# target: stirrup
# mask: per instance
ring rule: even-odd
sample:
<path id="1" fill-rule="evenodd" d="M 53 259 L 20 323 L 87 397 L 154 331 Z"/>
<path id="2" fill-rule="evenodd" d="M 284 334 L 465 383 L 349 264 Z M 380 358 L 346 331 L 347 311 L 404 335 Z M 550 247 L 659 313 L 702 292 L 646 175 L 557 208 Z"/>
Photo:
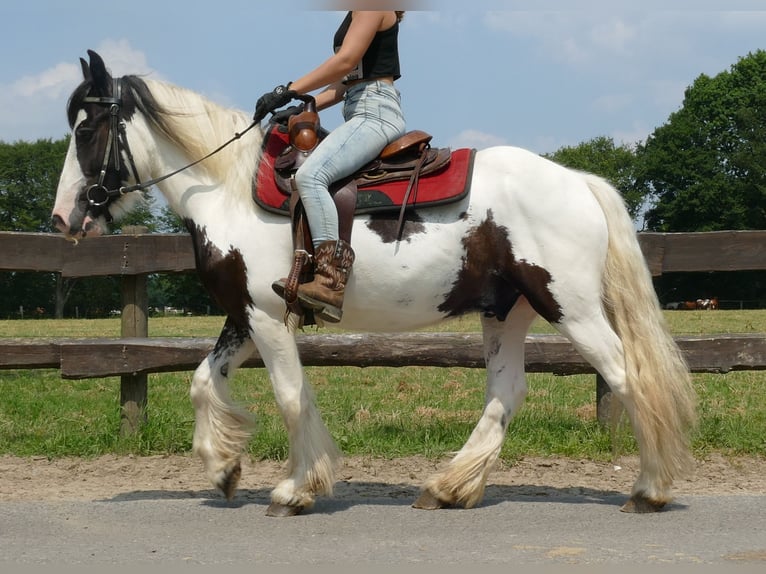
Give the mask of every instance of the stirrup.
<path id="1" fill-rule="evenodd" d="M 312 311 L 315 319 L 320 319 L 327 322 L 334 323 L 338 323 L 342 318 L 342 309 L 330 304 L 326 303 L 299 293 L 298 298 L 298 303 L 305 309 Z M 272 290 L 284 300 L 285 288 L 285 281 L 281 280 L 272 283 Z M 288 308 L 286 313 L 298 314 Z"/>
<path id="2" fill-rule="evenodd" d="M 301 306 L 312 311 L 313 311 L 315 318 L 318 318 L 330 323 L 337 323 L 341 321 L 342 317 L 342 308 L 330 304 L 298 292 L 298 301 Z"/>
<path id="3" fill-rule="evenodd" d="M 272 283 L 272 289 L 280 298 L 285 299 L 285 294 L 287 285 L 287 280 L 283 278 Z"/>

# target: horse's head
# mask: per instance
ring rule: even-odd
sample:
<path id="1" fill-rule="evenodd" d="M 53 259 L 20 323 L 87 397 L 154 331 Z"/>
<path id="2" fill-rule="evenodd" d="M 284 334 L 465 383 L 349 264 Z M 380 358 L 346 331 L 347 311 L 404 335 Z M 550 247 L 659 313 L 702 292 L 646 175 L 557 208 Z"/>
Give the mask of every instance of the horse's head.
<path id="1" fill-rule="evenodd" d="M 82 238 L 88 234 L 99 235 L 106 232 L 108 222 L 129 211 L 141 197 L 135 193 L 123 194 L 120 190 L 124 188 L 131 178 L 136 179 L 135 167 L 131 171 L 126 164 L 130 155 L 126 149 L 127 144 L 124 135 L 125 123 L 131 119 L 136 110 L 135 99 L 131 91 L 123 88 L 123 79 L 113 79 L 100 56 L 89 49 L 89 63 L 81 59 L 84 80 L 70 96 L 67 111 L 72 136 L 59 183 L 52 217 L 54 226 L 71 238 Z"/>

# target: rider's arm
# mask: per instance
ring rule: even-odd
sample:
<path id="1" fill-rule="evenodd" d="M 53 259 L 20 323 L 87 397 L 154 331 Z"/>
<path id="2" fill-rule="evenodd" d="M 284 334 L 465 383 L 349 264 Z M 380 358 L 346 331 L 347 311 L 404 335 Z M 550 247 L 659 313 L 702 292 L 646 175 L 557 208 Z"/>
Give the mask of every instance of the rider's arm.
<path id="1" fill-rule="evenodd" d="M 388 13 L 384 11 L 355 11 L 349 28 L 342 45 L 336 53 L 315 69 L 294 81 L 290 85 L 290 89 L 304 94 L 339 81 L 356 67 L 361 60 Z M 334 103 L 339 101 L 340 97 Z"/>
<path id="2" fill-rule="evenodd" d="M 339 81 L 331 84 L 324 90 L 317 94 L 315 98 L 317 110 L 322 110 L 334 105 L 342 100 L 346 90 L 346 85 Z"/>

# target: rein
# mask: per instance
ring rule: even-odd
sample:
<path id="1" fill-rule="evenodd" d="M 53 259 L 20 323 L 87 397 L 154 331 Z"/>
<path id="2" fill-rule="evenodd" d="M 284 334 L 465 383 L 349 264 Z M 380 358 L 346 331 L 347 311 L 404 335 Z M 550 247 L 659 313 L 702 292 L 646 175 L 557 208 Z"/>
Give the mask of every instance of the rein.
<path id="1" fill-rule="evenodd" d="M 203 157 L 169 173 L 142 183 L 127 139 L 125 122 L 120 119 L 120 112 L 122 104 L 122 82 L 118 79 L 114 79 L 113 97 L 88 96 L 83 99 L 84 103 L 92 103 L 110 106 L 110 119 L 109 132 L 103 160 L 98 182 L 88 187 L 85 191 L 85 198 L 91 207 L 104 207 L 112 198 L 122 196 L 133 191 L 144 190 L 196 165 L 218 153 L 232 143 L 240 138 L 259 123 L 254 121 L 244 130 L 236 133 L 231 138 Z M 130 164 L 136 184 L 109 190 L 104 185 L 110 154 L 114 153 L 114 164 L 119 170 L 120 146 L 124 149 Z"/>

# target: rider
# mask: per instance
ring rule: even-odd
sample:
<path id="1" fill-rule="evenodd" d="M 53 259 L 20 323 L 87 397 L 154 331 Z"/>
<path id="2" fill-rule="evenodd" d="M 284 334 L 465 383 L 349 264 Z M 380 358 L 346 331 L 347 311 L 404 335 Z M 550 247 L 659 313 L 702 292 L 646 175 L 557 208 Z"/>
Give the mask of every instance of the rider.
<path id="1" fill-rule="evenodd" d="M 337 210 L 328 190 L 330 184 L 351 174 L 375 158 L 385 146 L 405 133 L 405 121 L 402 113 L 399 93 L 393 82 L 400 77 L 398 50 L 398 30 L 404 11 L 349 11 L 334 36 L 334 54 L 318 67 L 296 80 L 263 95 L 256 104 L 254 119 L 259 122 L 266 114 L 286 105 L 297 95 L 325 87 L 316 97 L 317 110 L 324 109 L 343 100 L 344 123 L 329 134 L 298 169 L 295 181 L 306 215 L 315 251 L 314 280 L 298 286 L 298 298 L 302 306 L 315 310 L 314 314 L 328 322 L 338 322 L 341 318 L 345 287 L 355 256 L 351 246 L 339 237 Z M 286 279 L 273 283 L 274 290 L 284 298 Z"/>

